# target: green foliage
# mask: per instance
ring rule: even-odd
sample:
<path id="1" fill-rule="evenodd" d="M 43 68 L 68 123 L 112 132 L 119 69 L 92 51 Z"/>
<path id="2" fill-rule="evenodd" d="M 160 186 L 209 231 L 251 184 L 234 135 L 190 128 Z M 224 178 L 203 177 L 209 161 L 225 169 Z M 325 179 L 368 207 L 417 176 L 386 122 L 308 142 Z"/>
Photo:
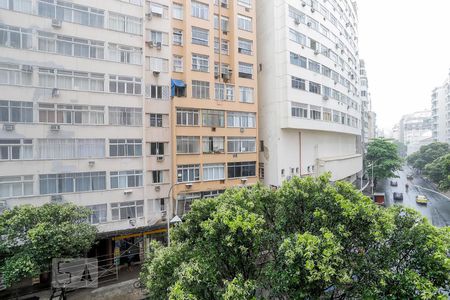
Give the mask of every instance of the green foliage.
<path id="1" fill-rule="evenodd" d="M 408 156 L 407 160 L 408 164 L 417 169 L 423 171 L 426 165 L 433 162 L 435 160 L 440 157 L 450 153 L 449 144 L 445 143 L 436 142 L 428 145 L 422 146 L 419 151 L 412 154 L 412 155 Z"/>
<path id="2" fill-rule="evenodd" d="M 146 283 L 151 299 L 219 299 L 317 299 L 321 298 L 338 299 L 404 299 L 413 298 L 434 299 L 442 296 L 450 285 L 450 231 L 448 227 L 439 229 L 434 227 L 416 211 L 401 207 L 380 208 L 356 190 L 348 183 L 339 182 L 333 185 L 329 184 L 329 175 L 318 178 L 293 178 L 276 191 L 260 185 L 248 189 L 233 189 L 216 198 L 196 201 L 180 226 L 174 228 L 171 233 L 172 241 L 170 248 L 155 245 L 143 267 L 142 278 Z"/>
<path id="3" fill-rule="evenodd" d="M 53 258 L 66 257 L 76 257 L 90 249 L 95 239 L 96 233 L 95 227 L 86 223 L 86 219 L 90 214 L 90 210 L 70 204 L 59 205 L 55 204 L 46 204 L 40 207 L 26 206 L 18 206 L 11 210 L 4 211 L 0 218 L 0 269 L 7 287 L 25 278 L 35 276 L 48 269 Z"/>
<path id="4" fill-rule="evenodd" d="M 396 177 L 395 172 L 401 169 L 403 162 L 402 158 L 399 156 L 398 151 L 397 145 L 391 141 L 387 139 L 381 138 L 377 138 L 372 140 L 368 145 L 366 160 L 374 165 L 373 169 L 374 179 L 379 180 L 394 177 Z"/>
<path id="5" fill-rule="evenodd" d="M 424 174 L 434 182 L 438 184 L 439 188 L 442 190 L 446 190 L 450 189 L 450 154 L 448 154 L 438 158 L 431 163 L 427 164 L 425 168 Z"/>

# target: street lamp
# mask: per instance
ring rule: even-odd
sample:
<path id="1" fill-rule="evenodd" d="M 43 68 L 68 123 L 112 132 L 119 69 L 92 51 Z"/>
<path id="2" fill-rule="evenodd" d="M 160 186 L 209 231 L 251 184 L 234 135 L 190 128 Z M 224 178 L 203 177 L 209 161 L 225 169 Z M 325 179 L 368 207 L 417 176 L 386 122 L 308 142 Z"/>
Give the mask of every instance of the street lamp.
<path id="1" fill-rule="evenodd" d="M 170 231 L 169 233 L 171 223 L 174 224 L 180 223 L 182 222 L 181 218 L 177 215 L 178 211 L 178 200 L 175 201 L 177 201 L 175 206 L 176 208 L 175 215 L 171 220 L 172 214 L 172 210 L 171 205 L 173 198 L 172 200 L 171 193 L 173 188 L 179 184 L 178 182 L 172 184 L 169 190 L 168 195 L 168 202 L 169 200 L 168 207 L 166 216 L 167 222 L 167 245 L 170 246 Z M 192 187 L 192 183 L 186 183 L 185 185 L 187 189 L 191 188 Z M 178 174 L 177 179 L 177 181 L 183 177 L 181 174 Z"/>
<path id="2" fill-rule="evenodd" d="M 374 164 L 379 160 L 381 159 L 379 158 L 374 161 L 368 161 L 371 163 L 367 166 L 371 168 L 371 183 L 372 197 L 374 193 L 374 174 L 373 176 L 374 168 Z"/>

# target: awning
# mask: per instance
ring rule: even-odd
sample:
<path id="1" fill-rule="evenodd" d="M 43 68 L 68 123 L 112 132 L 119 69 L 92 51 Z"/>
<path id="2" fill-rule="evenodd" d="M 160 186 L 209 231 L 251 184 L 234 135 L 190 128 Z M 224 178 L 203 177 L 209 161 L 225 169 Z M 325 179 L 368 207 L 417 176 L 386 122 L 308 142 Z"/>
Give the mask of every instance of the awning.
<path id="1" fill-rule="evenodd" d="M 172 79 L 172 87 L 185 87 L 186 85 L 183 80 L 180 80 Z"/>

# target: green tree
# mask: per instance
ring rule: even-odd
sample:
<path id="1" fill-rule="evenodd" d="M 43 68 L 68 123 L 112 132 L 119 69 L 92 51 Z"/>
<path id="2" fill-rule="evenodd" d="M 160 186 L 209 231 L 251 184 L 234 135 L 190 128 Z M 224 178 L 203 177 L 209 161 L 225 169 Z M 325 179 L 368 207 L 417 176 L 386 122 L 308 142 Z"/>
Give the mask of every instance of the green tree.
<path id="1" fill-rule="evenodd" d="M 448 154 L 438 158 L 432 162 L 426 165 L 425 168 L 424 174 L 439 186 L 439 189 L 446 190 L 450 189 L 450 154 Z"/>
<path id="2" fill-rule="evenodd" d="M 435 142 L 428 145 L 422 146 L 419 151 L 414 153 L 407 158 L 408 164 L 418 170 L 423 171 L 426 165 L 432 162 L 438 158 L 447 154 L 450 152 L 449 144 L 439 142 Z"/>
<path id="3" fill-rule="evenodd" d="M 171 230 L 171 247 L 154 246 L 144 266 L 141 276 L 146 283 L 151 299 L 317 299 L 321 298 L 338 299 L 396 299 L 419 298 L 427 299 L 444 298 L 445 291 L 450 289 L 450 228 L 435 228 L 416 211 L 402 207 L 381 208 L 357 191 L 348 183 L 338 182 L 333 185 L 329 183 L 329 175 L 318 178 L 294 178 L 277 190 L 258 185 L 250 189 L 233 189 L 216 198 L 196 201 L 180 226 Z"/>
<path id="4" fill-rule="evenodd" d="M 366 162 L 373 163 L 373 174 L 375 181 L 392 177 L 396 177 L 395 172 L 401 169 L 403 162 L 402 158 L 399 156 L 398 152 L 397 145 L 390 140 L 383 138 L 377 138 L 372 140 L 371 140 L 368 146 L 366 158 Z"/>
<path id="5" fill-rule="evenodd" d="M 42 272 L 48 271 L 53 258 L 66 257 L 74 257 L 85 254 L 93 245 L 97 232 L 95 227 L 85 221 L 92 211 L 88 209 L 70 204 L 46 204 L 37 208 L 29 205 L 20 206 L 4 211 L 0 218 L 0 271 L 3 275 L 4 282 L 8 286 L 23 279 L 38 275 Z"/>

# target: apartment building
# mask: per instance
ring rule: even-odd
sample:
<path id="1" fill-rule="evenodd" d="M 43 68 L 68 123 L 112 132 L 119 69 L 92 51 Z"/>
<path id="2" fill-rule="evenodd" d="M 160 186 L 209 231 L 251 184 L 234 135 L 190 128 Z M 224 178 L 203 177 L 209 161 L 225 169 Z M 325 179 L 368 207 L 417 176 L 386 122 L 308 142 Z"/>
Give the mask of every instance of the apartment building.
<path id="1" fill-rule="evenodd" d="M 361 117 L 362 139 L 363 145 L 367 145 L 369 141 L 369 118 L 370 118 L 369 114 L 371 105 L 370 102 L 370 95 L 368 86 L 368 82 L 367 73 L 365 65 L 365 61 L 361 59 L 360 62 L 360 89 L 361 111 Z"/>
<path id="2" fill-rule="evenodd" d="M 407 156 L 419 150 L 421 146 L 428 144 L 432 142 L 432 127 L 431 110 L 425 110 L 402 116 L 399 125 L 399 140 L 407 146 Z"/>
<path id="3" fill-rule="evenodd" d="M 112 253 L 112 248 L 122 248 L 120 236 L 148 231 L 160 222 L 170 179 L 170 141 L 169 116 L 170 110 L 169 91 L 170 75 L 166 66 L 157 77 L 152 64 L 167 65 L 170 54 L 168 38 L 170 24 L 167 7 L 155 7 L 139 0 L 77 0 L 73 1 L 39 0 L 0 1 L 0 83 L 2 92 L 0 96 L 0 197 L 2 208 L 25 204 L 40 205 L 50 202 L 70 202 L 91 208 L 94 212 L 88 221 L 96 225 L 102 238 L 97 255 Z M 156 17 L 161 10 L 164 21 L 150 20 L 151 11 Z M 165 32 L 165 39 L 160 40 L 162 35 L 149 30 L 149 26 Z M 155 47 L 150 49 L 147 37 L 155 38 Z"/>
<path id="4" fill-rule="evenodd" d="M 450 99 L 450 81 L 450 77 L 439 87 L 437 87 L 433 90 L 431 100 L 432 108 L 431 112 L 432 122 L 432 135 L 433 141 L 438 142 L 450 142 Z"/>
<path id="5" fill-rule="evenodd" d="M 193 200 L 215 196 L 221 193 L 227 188 L 254 184 L 258 180 L 257 175 L 258 158 L 257 151 L 257 107 L 256 18 L 255 1 L 247 0 L 217 0 L 213 1 L 199 0 L 183 1 L 175 0 L 172 5 L 172 72 L 171 93 L 172 99 L 171 124 L 173 140 L 172 146 L 173 160 L 172 168 L 173 196 L 176 200 L 175 207 L 177 215 L 182 215 L 188 210 Z"/>
<path id="6" fill-rule="evenodd" d="M 333 181 L 345 179 L 351 181 L 356 180 L 356 174 L 362 170 L 361 139 L 361 120 L 360 79 L 356 4 L 348 0 L 308 1 L 280 0 L 258 2 L 257 11 L 257 30 L 259 71 L 258 76 L 259 96 L 259 129 L 262 148 L 260 158 L 266 184 L 278 186 L 293 175 L 302 176 L 316 176 L 326 172 L 331 172 Z"/>

